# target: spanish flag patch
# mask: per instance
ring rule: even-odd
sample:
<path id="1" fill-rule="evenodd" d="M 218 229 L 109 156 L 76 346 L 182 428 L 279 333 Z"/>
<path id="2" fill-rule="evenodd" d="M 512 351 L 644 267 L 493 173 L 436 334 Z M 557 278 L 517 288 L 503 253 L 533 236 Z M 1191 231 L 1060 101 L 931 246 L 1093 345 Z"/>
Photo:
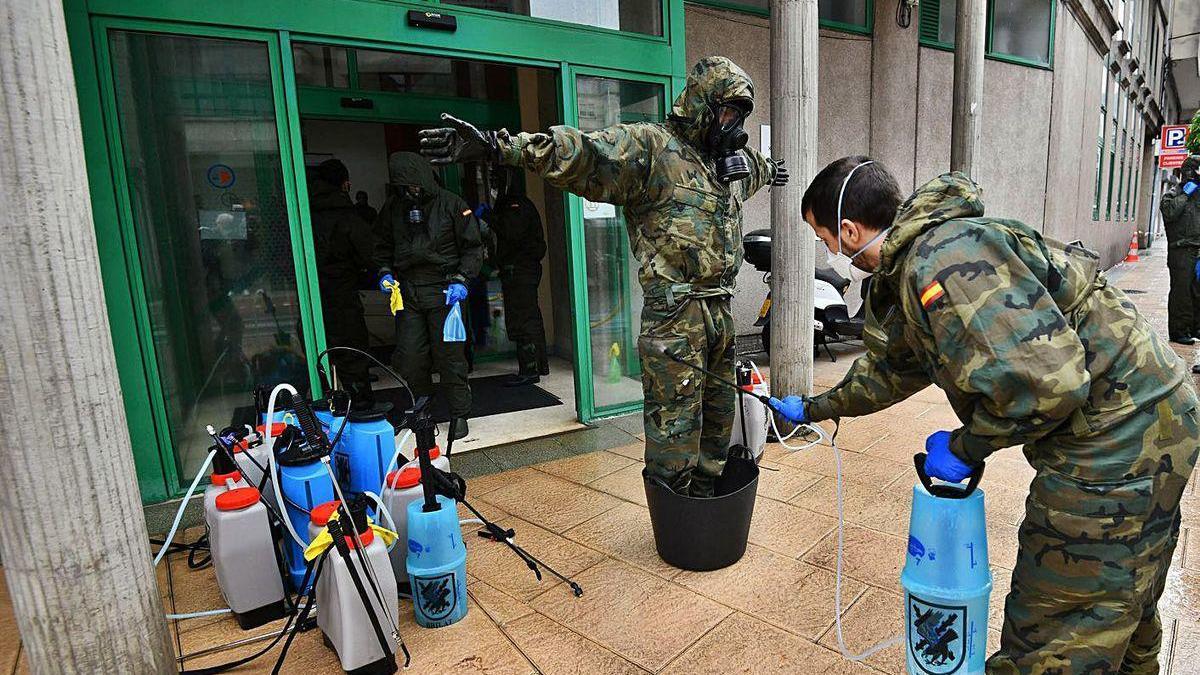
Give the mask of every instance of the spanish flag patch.
<path id="1" fill-rule="evenodd" d="M 461 215 L 465 217 L 465 216 L 469 216 L 473 213 L 471 209 L 465 209 L 462 213 Z"/>
<path id="2" fill-rule="evenodd" d="M 925 309 L 929 309 L 936 301 L 945 295 L 945 291 L 940 282 L 934 281 L 922 290 L 920 296 L 920 302 Z"/>

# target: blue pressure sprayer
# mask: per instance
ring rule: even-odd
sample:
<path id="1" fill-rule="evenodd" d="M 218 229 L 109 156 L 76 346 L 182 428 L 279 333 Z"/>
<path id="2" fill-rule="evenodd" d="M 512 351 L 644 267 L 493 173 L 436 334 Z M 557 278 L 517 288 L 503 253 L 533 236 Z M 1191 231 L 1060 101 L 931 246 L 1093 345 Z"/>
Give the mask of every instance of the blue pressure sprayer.
<path id="1" fill-rule="evenodd" d="M 988 631 L 989 598 L 992 586 L 988 555 L 983 491 L 977 489 L 983 474 L 983 464 L 979 465 L 966 484 L 934 483 L 925 470 L 925 453 L 913 456 L 920 483 L 914 486 L 906 562 L 902 574 L 907 672 L 934 675 L 983 673 Z"/>
<path id="2" fill-rule="evenodd" d="M 416 620 L 419 625 L 429 628 L 448 626 L 464 618 L 468 609 L 466 586 L 466 549 L 462 537 L 455 500 L 437 492 L 437 479 L 428 453 L 435 446 L 435 425 L 420 402 L 409 413 L 416 441 L 416 452 L 419 461 L 424 498 L 410 503 L 407 509 L 408 553 L 406 567 L 412 591 Z"/>

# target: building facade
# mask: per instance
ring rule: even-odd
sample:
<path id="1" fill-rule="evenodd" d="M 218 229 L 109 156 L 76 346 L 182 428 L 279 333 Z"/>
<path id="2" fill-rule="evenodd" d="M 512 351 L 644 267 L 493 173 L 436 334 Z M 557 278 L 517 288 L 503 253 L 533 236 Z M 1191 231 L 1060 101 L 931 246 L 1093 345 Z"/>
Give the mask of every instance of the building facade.
<path id="1" fill-rule="evenodd" d="M 560 122 L 592 129 L 623 121 L 662 121 L 692 62 L 706 54 L 726 54 L 747 69 L 758 85 L 756 110 L 747 127 L 757 148 L 771 116 L 767 0 L 300 0 L 211 4 L 183 0 L 65 0 L 106 300 L 143 497 L 149 504 L 178 496 L 198 469 L 209 445 L 202 428 L 245 420 L 252 387 L 286 381 L 321 391 L 317 354 L 330 347 L 320 284 L 321 243 L 315 235 L 309 200 L 312 168 L 334 157 L 348 165 L 352 185 L 376 208 L 388 198 L 387 156 L 415 148 L 416 131 L 447 111 L 490 128 L 539 130 Z M 991 0 L 982 182 L 990 214 L 1019 218 L 1062 240 L 1080 239 L 1113 263 L 1123 257 L 1135 225 L 1148 214 L 1151 182 L 1146 142 L 1162 122 L 1160 99 L 1166 16 L 1158 0 Z M 821 0 L 819 161 L 867 153 L 887 164 L 907 190 L 946 169 L 949 158 L 953 2 L 925 0 L 909 14 L 893 0 Z M 531 175 L 516 176 L 541 215 L 549 251 L 539 297 L 557 370 L 570 371 L 569 413 L 583 422 L 638 410 L 642 398 L 636 349 L 641 303 L 621 210 L 560 193 Z M 511 360 L 495 278 L 480 285 L 475 362 Z M 395 341 L 386 302 L 364 278 L 362 294 L 373 352 L 386 359 Z M 438 179 L 473 205 L 491 199 L 487 187 L 498 179 L 472 167 L 445 169 Z M 735 302 L 740 332 L 748 333 L 766 289 L 758 273 L 743 269 Z M 770 227 L 768 198 L 760 196 L 746 208 L 746 230 Z"/>

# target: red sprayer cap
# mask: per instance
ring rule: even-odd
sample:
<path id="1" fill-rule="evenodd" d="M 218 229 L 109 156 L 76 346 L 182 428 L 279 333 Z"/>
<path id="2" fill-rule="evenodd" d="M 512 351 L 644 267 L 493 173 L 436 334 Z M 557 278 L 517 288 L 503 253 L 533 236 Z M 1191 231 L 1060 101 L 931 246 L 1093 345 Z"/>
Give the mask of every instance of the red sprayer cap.
<path id="1" fill-rule="evenodd" d="M 212 484 L 218 486 L 224 486 L 227 480 L 231 480 L 236 483 L 243 479 L 242 474 L 236 470 L 235 471 L 223 474 L 215 473 L 211 474 L 210 479 Z"/>
<path id="2" fill-rule="evenodd" d="M 237 511 L 251 506 L 260 500 L 260 493 L 255 487 L 244 487 L 227 491 L 217 496 L 215 503 L 217 509 L 221 511 Z"/>
<path id="3" fill-rule="evenodd" d="M 310 519 L 313 525 L 320 527 L 326 526 L 332 514 L 340 505 L 340 501 L 336 500 L 327 502 L 314 507 L 310 513 Z"/>
<path id="4" fill-rule="evenodd" d="M 404 489 L 411 488 L 419 484 L 421 479 L 421 475 L 419 467 L 408 467 L 401 470 L 392 471 L 387 477 L 387 485 L 394 489 Z"/>

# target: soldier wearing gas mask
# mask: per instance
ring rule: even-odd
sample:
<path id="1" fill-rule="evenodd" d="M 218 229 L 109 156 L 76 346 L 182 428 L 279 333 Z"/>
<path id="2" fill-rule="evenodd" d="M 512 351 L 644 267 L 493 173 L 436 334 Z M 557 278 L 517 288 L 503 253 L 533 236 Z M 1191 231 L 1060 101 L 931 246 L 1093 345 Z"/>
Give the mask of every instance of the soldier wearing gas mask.
<path id="1" fill-rule="evenodd" d="M 396 315 L 397 347 L 393 360 L 417 397 L 433 395 L 431 373 L 435 368 L 449 391 L 450 437 L 458 440 L 468 434 L 467 419 L 471 406 L 471 393 L 467 383 L 468 367 L 463 343 L 443 341 L 443 327 L 451 306 L 467 297 L 467 281 L 479 274 L 482 261 L 482 247 L 479 226 L 466 202 L 439 185 L 428 161 L 415 153 L 397 152 L 389 156 L 389 171 L 392 194 L 381 209 L 377 222 L 376 260 L 380 289 L 387 293 L 392 282 L 399 281 L 405 308 Z"/>
<path id="2" fill-rule="evenodd" d="M 753 83 L 742 69 L 725 57 L 707 57 L 691 68 L 683 92 L 675 99 L 668 122 L 620 124 L 590 133 L 559 125 L 542 134 L 481 131 L 468 123 L 443 114 L 448 128 L 421 131 L 421 152 L 437 164 L 482 161 L 523 168 L 543 176 L 550 184 L 592 200 L 623 206 L 632 249 L 640 264 L 639 275 L 645 301 L 639 347 L 643 376 L 647 471 L 679 493 L 698 497 L 713 496 L 715 480 L 723 471 L 734 413 L 735 393 L 666 356 L 666 352 L 732 380 L 735 333 L 730 301 L 742 255 L 742 203 L 766 185 L 784 186 L 789 176 L 783 167 L 748 147 L 743 124 L 753 108 Z"/>
<path id="3" fill-rule="evenodd" d="M 1196 175 L 1200 167 L 1200 155 L 1190 155 L 1180 168 L 1180 184 L 1163 195 L 1160 206 L 1168 243 L 1167 264 L 1169 275 L 1168 316 L 1168 331 L 1171 341 L 1188 346 L 1200 338 L 1200 188 L 1200 178 Z"/>

